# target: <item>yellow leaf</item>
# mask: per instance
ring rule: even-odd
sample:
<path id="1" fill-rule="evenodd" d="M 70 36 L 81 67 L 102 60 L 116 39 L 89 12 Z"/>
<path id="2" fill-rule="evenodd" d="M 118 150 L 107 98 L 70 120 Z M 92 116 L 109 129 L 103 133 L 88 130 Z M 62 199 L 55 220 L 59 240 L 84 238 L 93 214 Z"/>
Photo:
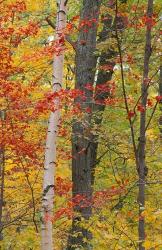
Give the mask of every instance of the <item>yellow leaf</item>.
<path id="1" fill-rule="evenodd" d="M 151 242 L 149 241 L 145 241 L 143 245 L 144 246 L 146 250 L 151 248 Z"/>

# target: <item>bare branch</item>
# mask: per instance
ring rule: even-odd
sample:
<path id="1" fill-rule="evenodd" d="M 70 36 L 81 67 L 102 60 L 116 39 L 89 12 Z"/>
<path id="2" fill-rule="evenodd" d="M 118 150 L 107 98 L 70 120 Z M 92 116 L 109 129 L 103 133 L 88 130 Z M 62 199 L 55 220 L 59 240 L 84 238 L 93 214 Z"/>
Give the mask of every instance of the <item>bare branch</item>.
<path id="1" fill-rule="evenodd" d="M 54 29 L 56 28 L 55 24 L 48 18 L 50 17 L 46 17 L 46 19 L 45 19 L 50 26 Z"/>

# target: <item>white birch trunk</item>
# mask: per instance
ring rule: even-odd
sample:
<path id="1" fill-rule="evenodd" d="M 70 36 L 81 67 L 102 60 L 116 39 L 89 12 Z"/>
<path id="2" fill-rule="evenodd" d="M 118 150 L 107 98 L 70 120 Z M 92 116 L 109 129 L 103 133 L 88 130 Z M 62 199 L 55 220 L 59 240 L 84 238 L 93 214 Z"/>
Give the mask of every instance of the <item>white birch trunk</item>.
<path id="1" fill-rule="evenodd" d="M 56 160 L 56 145 L 58 129 L 60 120 L 59 100 L 58 98 L 54 100 L 54 106 L 59 108 L 56 111 L 51 113 L 48 124 L 48 129 L 46 142 L 45 157 L 44 169 L 43 186 L 42 212 L 42 218 L 41 241 L 41 250 L 53 250 L 54 248 L 53 243 L 52 222 L 50 219 L 53 215 L 54 193 L 54 180 Z M 62 87 L 63 76 L 63 72 L 64 50 L 58 56 L 56 55 L 54 56 L 53 69 L 53 92 L 60 91 Z M 63 35 L 66 24 L 66 8 L 67 0 L 57 0 L 57 6 L 58 10 L 57 14 L 56 29 L 55 39 L 57 42 L 60 38 L 60 35 Z"/>

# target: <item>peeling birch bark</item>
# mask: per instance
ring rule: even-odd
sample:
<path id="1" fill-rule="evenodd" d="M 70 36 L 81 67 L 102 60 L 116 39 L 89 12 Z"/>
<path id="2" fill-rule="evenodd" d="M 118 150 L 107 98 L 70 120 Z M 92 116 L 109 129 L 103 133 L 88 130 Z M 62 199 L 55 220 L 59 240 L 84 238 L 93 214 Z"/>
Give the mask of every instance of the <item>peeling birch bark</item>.
<path id="1" fill-rule="evenodd" d="M 56 160 L 56 146 L 58 130 L 60 119 L 60 112 L 59 105 L 60 103 L 59 98 L 55 98 L 54 103 L 54 107 L 58 109 L 51 113 L 49 118 L 47 136 L 46 140 L 45 159 L 44 166 L 43 187 L 42 210 L 42 219 L 41 242 L 41 250 L 53 250 L 54 247 L 53 242 L 53 232 L 52 221 L 51 219 L 53 215 L 54 193 L 54 180 Z M 60 54 L 54 56 L 53 67 L 53 92 L 60 91 L 62 87 L 63 75 L 64 51 L 63 49 Z M 64 35 L 64 30 L 66 26 L 66 10 L 67 0 L 57 0 L 57 6 L 58 10 L 57 14 L 56 29 L 55 41 L 59 41 L 60 37 Z M 64 47 L 64 44 L 60 45 Z"/>

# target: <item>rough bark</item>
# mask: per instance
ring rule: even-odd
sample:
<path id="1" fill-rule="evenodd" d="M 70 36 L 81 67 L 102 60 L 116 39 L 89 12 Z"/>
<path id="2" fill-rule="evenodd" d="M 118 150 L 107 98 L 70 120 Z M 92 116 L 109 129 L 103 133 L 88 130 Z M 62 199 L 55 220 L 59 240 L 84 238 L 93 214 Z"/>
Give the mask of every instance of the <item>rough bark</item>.
<path id="1" fill-rule="evenodd" d="M 42 226 L 41 237 L 42 241 L 41 250 L 53 250 L 52 227 L 52 223 L 51 219 L 53 215 L 54 191 L 54 179 L 56 160 L 56 145 L 58 129 L 60 120 L 59 99 L 55 97 L 54 102 L 54 106 L 56 110 L 50 114 L 50 117 L 48 123 L 48 129 L 46 142 L 45 157 L 44 169 L 43 186 L 42 210 Z M 62 87 L 63 73 L 64 49 L 60 54 L 54 56 L 53 69 L 53 92 L 60 91 Z M 59 41 L 61 37 L 65 36 L 63 34 L 66 24 L 66 8 L 67 0 L 58 0 L 57 3 L 58 12 L 57 13 L 56 29 L 55 42 Z M 59 42 L 59 46 L 64 46 L 64 43 L 60 44 Z"/>
<path id="2" fill-rule="evenodd" d="M 105 91 L 106 92 L 100 91 L 98 87 L 102 87 L 102 85 L 111 80 L 113 72 L 113 67 L 115 66 L 114 59 L 117 53 L 112 50 L 109 50 L 102 53 L 98 60 L 98 64 L 97 66 L 101 67 L 105 65 L 110 66 L 110 70 L 108 71 L 97 70 L 97 80 L 94 78 L 95 74 L 94 72 L 96 63 L 96 59 L 90 49 L 94 50 L 95 46 L 93 48 L 92 38 L 95 45 L 96 30 L 91 39 L 91 44 L 89 41 L 87 36 L 86 40 L 84 33 L 80 33 L 79 41 L 84 41 L 84 47 L 80 47 L 84 52 L 80 54 L 78 52 L 76 59 L 76 69 L 77 67 L 76 78 L 77 82 L 76 87 L 86 92 L 87 101 L 83 103 L 80 99 L 76 100 L 76 103 L 80 103 L 83 110 L 90 106 L 92 112 L 89 116 L 87 114 L 84 122 L 85 126 L 80 123 L 75 123 L 73 129 L 73 166 L 72 170 L 73 190 L 73 199 L 78 194 L 82 195 L 88 199 L 88 202 L 92 200 L 93 189 L 95 168 L 98 163 L 97 159 L 98 139 L 98 135 L 94 135 L 93 132 L 86 133 L 86 140 L 84 137 L 84 132 L 93 130 L 93 124 L 97 125 L 98 127 L 101 125 L 103 117 L 103 113 L 106 107 L 104 101 L 110 94 L 109 90 Z M 80 219 L 80 216 L 74 218 L 73 222 L 72 231 L 72 236 L 68 243 L 68 249 L 75 249 L 75 247 L 80 245 L 86 249 L 93 248 L 89 244 L 83 243 L 83 238 L 89 240 L 93 237 L 88 230 L 82 229 L 77 225 L 76 225 Z M 100 32 L 98 42 L 105 42 L 109 37 L 113 28 L 113 18 L 107 13 L 103 18 L 103 30 Z M 92 205 L 85 208 L 75 207 L 75 211 L 80 213 L 84 218 L 88 220 L 92 214 Z M 95 98 L 95 103 L 93 102 L 92 97 L 93 92 L 91 91 L 88 92 L 84 87 L 85 83 L 90 83 L 93 87 L 94 83 L 94 79 L 95 80 L 96 88 L 94 92 Z M 119 30 L 122 31 L 124 27 L 124 23 L 123 20 L 117 20 L 117 23 L 120 24 Z M 115 4 L 111 3 L 109 8 L 114 8 Z M 88 13 L 86 11 L 82 18 L 85 18 Z M 84 148 L 83 154 L 77 154 Z M 91 47 L 85 47 L 87 44 Z M 87 66 L 92 65 L 91 68 Z M 76 235 L 80 232 L 80 234 Z"/>
<path id="3" fill-rule="evenodd" d="M 95 95 L 95 102 L 93 106 L 94 122 L 95 125 L 99 128 L 102 122 L 103 118 L 103 114 L 105 110 L 106 106 L 105 104 L 105 100 L 109 97 L 111 98 L 111 93 L 108 87 L 106 91 L 100 91 L 101 88 L 102 90 L 102 85 L 105 84 L 112 79 L 113 71 L 115 64 L 115 60 L 114 60 L 118 53 L 112 49 L 101 53 L 101 57 L 100 55 L 99 60 L 98 66 L 102 68 L 103 65 L 109 66 L 110 71 L 106 71 L 100 70 L 98 72 L 96 84 Z M 119 17 L 113 22 L 113 18 L 111 15 L 107 14 L 103 17 L 103 29 L 100 33 L 98 42 L 101 43 L 105 41 L 110 37 L 114 35 L 112 35 L 112 31 L 116 28 L 116 23 L 119 32 L 122 33 L 125 28 L 125 26 L 123 18 Z M 98 139 L 98 135 L 93 135 L 92 145 L 91 150 L 94 152 L 92 162 L 93 162 L 92 169 L 93 174 L 95 171 L 95 167 L 98 163 L 97 159 Z M 114 9 L 116 3 L 112 2 L 108 4 L 110 8 Z M 94 182 L 94 177 L 93 180 Z"/>
<path id="4" fill-rule="evenodd" d="M 91 114 L 86 113 L 87 108 L 92 109 L 93 91 L 87 90 L 86 86 L 88 83 L 93 86 L 95 75 L 95 70 L 96 66 L 97 58 L 94 53 L 96 49 L 97 24 L 99 15 L 100 5 L 100 1 L 94 0 L 83 0 L 83 7 L 81 12 L 80 23 L 86 20 L 91 23 L 91 27 L 85 26 L 80 29 L 79 35 L 76 47 L 76 84 L 75 88 L 84 91 L 87 99 L 83 101 L 82 98 L 78 98 L 75 100 L 75 104 L 80 105 L 82 110 L 85 114 L 83 122 L 74 121 L 73 127 L 72 150 L 73 159 L 72 160 L 72 170 L 73 192 L 73 200 L 78 195 L 84 196 L 89 201 L 89 205 L 85 207 L 80 206 L 81 204 L 74 207 L 76 215 L 73 219 L 72 226 L 72 233 L 68 243 L 68 249 L 91 249 L 91 245 L 88 242 L 92 237 L 91 233 L 86 229 L 80 227 L 78 223 L 82 217 L 86 220 L 88 220 L 92 214 L 92 202 L 91 204 L 92 196 L 92 179 L 93 179 L 92 175 L 91 166 L 93 163 L 94 155 L 93 157 L 94 151 L 90 149 L 92 148 L 90 128 L 91 118 Z M 80 150 L 84 153 L 79 154 Z M 86 242 L 83 240 L 86 239 Z"/>
<path id="5" fill-rule="evenodd" d="M 1 145 L 0 152 L 0 240 L 3 240 L 3 236 L 2 232 L 3 228 L 3 214 L 4 198 L 4 186 L 5 170 L 5 149 L 3 145 Z M 3 133 L 4 124 L 5 116 L 6 116 L 5 111 L 0 111 L 0 117 L 2 126 L 1 130 L 2 128 L 2 135 Z"/>
<path id="6" fill-rule="evenodd" d="M 140 117 L 140 134 L 139 138 L 138 155 L 138 163 L 139 183 L 139 193 L 138 197 L 139 207 L 139 224 L 138 228 L 139 240 L 139 250 L 144 250 L 145 248 L 143 244 L 145 240 L 145 221 L 143 216 L 142 215 L 143 210 L 144 212 L 145 202 L 145 181 L 147 170 L 146 172 L 147 168 L 145 158 L 145 154 L 146 154 L 145 150 L 146 144 L 146 107 L 148 92 L 147 81 L 149 74 L 149 62 L 151 54 L 151 28 L 149 24 L 148 24 L 146 29 L 146 40 L 145 47 L 144 62 L 143 77 L 143 81 L 141 85 L 141 104 L 144 108 L 144 112 L 141 112 Z M 148 0 L 148 4 L 147 15 L 150 19 L 152 17 L 153 11 L 153 0 Z"/>
<path id="7" fill-rule="evenodd" d="M 3 201 L 4 193 L 4 149 L 2 149 L 4 148 L 0 149 L 0 186 L 1 184 L 0 189 L 0 240 L 4 239 L 3 238 L 2 232 L 3 228 L 3 223 L 2 219 L 3 213 L 3 209 L 4 199 Z"/>
<path id="8" fill-rule="evenodd" d="M 103 85 L 107 85 L 105 84 L 112 79 L 113 71 L 113 69 L 115 65 L 114 60 L 115 52 L 112 50 L 107 50 L 109 51 L 102 52 L 101 56 L 98 59 L 98 66 L 99 68 L 105 65 L 109 66 L 110 70 L 108 71 L 98 70 L 96 85 L 94 96 L 94 102 L 92 110 L 93 115 L 92 122 L 92 128 L 94 123 L 95 127 L 99 128 L 102 122 L 103 118 L 103 114 L 106 108 L 105 101 L 111 94 L 108 88 L 104 91 L 101 90 Z M 91 167 L 92 177 L 92 187 L 94 183 L 94 180 L 95 168 L 98 163 L 97 158 L 98 143 L 98 139 L 99 135 L 92 132 L 91 146 L 90 150 L 94 153 L 91 154 L 93 157 L 91 161 L 92 163 Z M 112 22 L 112 16 L 111 16 L 107 14 L 103 22 L 103 29 L 100 33 L 98 43 L 106 41 L 109 37 L 109 34 L 111 34 Z"/>

